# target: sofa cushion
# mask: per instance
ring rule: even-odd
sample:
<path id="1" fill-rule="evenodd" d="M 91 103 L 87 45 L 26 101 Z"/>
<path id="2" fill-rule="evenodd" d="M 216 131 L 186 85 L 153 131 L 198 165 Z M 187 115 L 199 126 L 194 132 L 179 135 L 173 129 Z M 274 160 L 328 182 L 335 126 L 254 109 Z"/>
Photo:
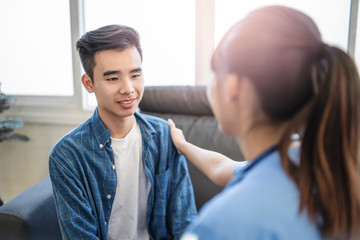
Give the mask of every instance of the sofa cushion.
<path id="1" fill-rule="evenodd" d="M 142 111 L 149 112 L 163 113 L 176 114 L 191 115 L 196 116 L 212 116 L 213 114 L 209 103 L 207 99 L 205 86 L 146 86 L 142 100 L 139 105 L 139 107 Z"/>

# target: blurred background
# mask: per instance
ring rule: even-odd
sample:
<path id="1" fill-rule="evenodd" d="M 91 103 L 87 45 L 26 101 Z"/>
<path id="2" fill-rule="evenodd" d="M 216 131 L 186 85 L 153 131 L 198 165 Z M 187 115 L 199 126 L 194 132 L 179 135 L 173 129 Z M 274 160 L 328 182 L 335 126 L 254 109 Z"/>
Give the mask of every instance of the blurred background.
<path id="1" fill-rule="evenodd" d="M 82 88 L 80 79 L 83 72 L 74 44 L 84 32 L 110 24 L 119 24 L 131 26 L 139 32 L 143 50 L 143 69 L 146 86 L 157 85 L 206 85 L 211 78 L 210 63 L 211 54 L 225 32 L 237 21 L 256 8 L 267 5 L 279 4 L 295 8 L 309 14 L 318 25 L 324 41 L 329 44 L 338 46 L 351 55 L 359 67 L 360 63 L 360 36 L 356 37 L 360 30 L 358 0 L 280 0 L 276 1 L 266 0 L 249 1 L 243 0 L 101 0 L 0 0 L 0 72 L 1 92 L 15 97 L 15 105 L 5 112 L 1 113 L 0 117 L 14 116 L 24 120 L 24 126 L 15 131 L 30 138 L 27 142 L 6 141 L 0 142 L 0 197 L 5 203 L 18 194 L 48 175 L 48 156 L 53 145 L 65 134 L 77 125 L 90 117 L 96 105 L 95 97 L 89 94 Z"/>

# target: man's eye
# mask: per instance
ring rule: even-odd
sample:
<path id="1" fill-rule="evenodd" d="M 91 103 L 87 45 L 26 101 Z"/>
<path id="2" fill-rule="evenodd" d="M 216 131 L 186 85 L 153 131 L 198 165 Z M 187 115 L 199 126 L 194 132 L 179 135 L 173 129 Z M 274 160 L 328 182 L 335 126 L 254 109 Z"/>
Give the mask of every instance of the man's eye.
<path id="1" fill-rule="evenodd" d="M 136 74 L 131 77 L 133 78 L 138 78 L 142 75 L 138 74 Z"/>
<path id="2" fill-rule="evenodd" d="M 109 81 L 115 81 L 119 79 L 115 77 L 112 78 L 105 79 Z"/>

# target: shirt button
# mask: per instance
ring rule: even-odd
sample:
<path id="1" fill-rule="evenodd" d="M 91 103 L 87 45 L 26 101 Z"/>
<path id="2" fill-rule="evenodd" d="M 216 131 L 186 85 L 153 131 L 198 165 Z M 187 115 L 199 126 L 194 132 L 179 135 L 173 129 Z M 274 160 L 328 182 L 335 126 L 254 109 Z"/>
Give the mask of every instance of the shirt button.
<path id="1" fill-rule="evenodd" d="M 104 147 L 103 144 L 99 144 L 99 147 L 102 148 Z"/>
<path id="2" fill-rule="evenodd" d="M 107 225 L 107 222 L 105 220 L 105 225 Z"/>
<path id="3" fill-rule="evenodd" d="M 111 194 L 107 195 L 107 199 L 111 199 L 111 195 L 109 195 Z"/>
<path id="4" fill-rule="evenodd" d="M 115 170 L 115 165 L 114 166 L 113 164 L 112 169 Z"/>

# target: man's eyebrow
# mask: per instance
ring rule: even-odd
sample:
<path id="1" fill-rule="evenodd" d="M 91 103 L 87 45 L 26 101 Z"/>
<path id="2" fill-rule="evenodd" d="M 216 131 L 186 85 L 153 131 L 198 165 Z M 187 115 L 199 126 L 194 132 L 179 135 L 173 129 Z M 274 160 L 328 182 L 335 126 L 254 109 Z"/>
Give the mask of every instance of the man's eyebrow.
<path id="1" fill-rule="evenodd" d="M 118 70 L 110 70 L 103 73 L 104 78 L 105 76 L 114 75 L 118 75 L 122 72 Z M 130 73 L 141 72 L 142 70 L 143 69 L 139 67 L 139 68 L 132 69 L 130 72 Z"/>
<path id="2" fill-rule="evenodd" d="M 136 68 L 130 71 L 130 73 L 141 72 L 142 70 L 142 68 L 138 67 L 140 68 Z"/>
<path id="3" fill-rule="evenodd" d="M 110 70 L 103 73 L 104 78 L 106 76 L 113 75 L 117 75 L 121 72 L 117 70 Z"/>

